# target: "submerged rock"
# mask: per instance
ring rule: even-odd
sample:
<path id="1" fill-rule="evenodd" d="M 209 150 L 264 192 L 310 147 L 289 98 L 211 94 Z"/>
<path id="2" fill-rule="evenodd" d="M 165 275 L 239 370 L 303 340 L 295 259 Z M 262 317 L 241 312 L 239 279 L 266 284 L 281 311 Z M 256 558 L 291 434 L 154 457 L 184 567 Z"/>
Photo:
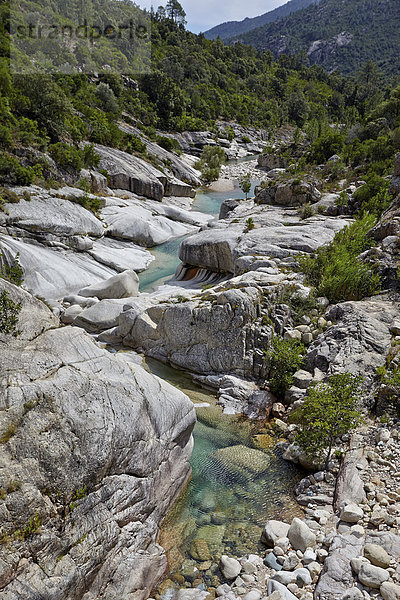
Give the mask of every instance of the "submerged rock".
<path id="1" fill-rule="evenodd" d="M 215 453 L 215 458 L 219 465 L 227 472 L 245 479 L 251 479 L 255 476 L 259 476 L 269 468 L 270 464 L 270 459 L 267 454 L 258 450 L 242 445 L 236 445 L 218 449 Z"/>

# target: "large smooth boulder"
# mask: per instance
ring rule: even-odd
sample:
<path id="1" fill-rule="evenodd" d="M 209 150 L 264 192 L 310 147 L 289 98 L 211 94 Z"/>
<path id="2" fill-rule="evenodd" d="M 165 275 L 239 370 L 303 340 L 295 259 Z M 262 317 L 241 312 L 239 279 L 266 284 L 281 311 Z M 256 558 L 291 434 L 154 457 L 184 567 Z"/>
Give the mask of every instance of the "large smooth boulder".
<path id="1" fill-rule="evenodd" d="M 290 527 L 291 526 L 281 521 L 275 520 L 269 520 L 266 524 L 261 535 L 261 542 L 268 547 L 272 548 L 275 546 L 275 542 L 280 538 L 286 538 Z"/>
<path id="2" fill-rule="evenodd" d="M 380 594 L 384 600 L 400 600 L 400 586 L 391 582 L 387 581 L 381 584 L 380 589 Z"/>
<path id="3" fill-rule="evenodd" d="M 371 588 L 375 589 L 379 589 L 382 584 L 390 578 L 390 575 L 388 571 L 382 568 L 367 563 L 363 563 L 358 574 L 359 581 L 364 585 Z"/>
<path id="4" fill-rule="evenodd" d="M 95 297 L 100 300 L 107 299 L 118 299 L 136 296 L 138 295 L 139 283 L 139 279 L 136 272 L 127 270 L 117 275 L 112 277 L 107 280 L 81 289 L 78 293 L 80 296 L 87 297 Z"/>
<path id="5" fill-rule="evenodd" d="M 340 514 L 340 519 L 345 522 L 350 523 L 357 523 L 364 517 L 364 512 L 362 508 L 357 505 L 352 504 L 345 505 Z"/>
<path id="6" fill-rule="evenodd" d="M 383 568 L 389 568 L 391 561 L 391 557 L 381 545 L 371 543 L 367 543 L 364 548 L 364 556 L 375 566 Z"/>
<path id="7" fill-rule="evenodd" d="M 295 550 L 299 550 L 304 553 L 308 547 L 313 548 L 316 546 L 316 536 L 311 530 L 305 522 L 296 517 L 292 521 L 292 522 L 288 531 L 287 536 L 292 546 Z"/>
<path id="8" fill-rule="evenodd" d="M 205 268 L 218 273 L 234 273 L 234 265 L 233 252 L 238 240 L 238 233 L 221 230 L 210 229 L 199 233 L 184 240 L 181 244 L 179 251 L 179 257 L 182 263 Z"/>
<path id="9" fill-rule="evenodd" d="M 164 573 L 167 565 L 164 553 L 156 543 L 159 525 L 190 475 L 191 433 L 195 420 L 194 406 L 185 395 L 133 363 L 129 364 L 99 347 L 87 333 L 74 327 L 57 328 L 58 321 L 46 306 L 22 290 L 0 280 L 0 288 L 7 290 L 13 300 L 23 303 L 18 325 L 21 332 L 19 338 L 0 335 L 0 378 L 3 384 L 0 390 L 0 433 L 4 441 L 0 445 L 1 481 L 16 483 L 2 504 L 1 531 L 10 540 L 0 546 L 0 576 L 2 596 L 8 600 L 31 600 L 39 594 L 49 600 L 76 600 L 80 598 L 125 598 L 128 590 L 138 600 L 145 600 Z"/>
<path id="10" fill-rule="evenodd" d="M 91 333 L 96 333 L 110 329 L 118 325 L 120 315 L 123 311 L 125 300 L 113 300 L 105 299 L 85 309 L 80 313 L 78 315 L 72 323 L 77 326 L 82 328 Z"/>
<path id="11" fill-rule="evenodd" d="M 219 567 L 221 572 L 226 579 L 231 580 L 235 579 L 239 575 L 241 571 L 241 565 L 239 561 L 226 555 L 222 555 L 220 560 Z"/>
<path id="12" fill-rule="evenodd" d="M 164 174 L 149 163 L 137 157 L 119 150 L 96 144 L 95 149 L 100 156 L 100 160 L 99 167 L 107 171 L 109 187 L 113 189 L 122 189 L 159 201 L 164 196 L 167 179 Z"/>
<path id="13" fill-rule="evenodd" d="M 271 204 L 286 207 L 295 207 L 303 205 L 307 203 L 317 203 L 321 198 L 321 194 L 317 188 L 312 184 L 307 182 L 301 182 L 297 180 L 291 180 L 281 183 L 276 183 L 267 187 L 262 186 L 256 189 L 256 202 L 260 204 Z"/>

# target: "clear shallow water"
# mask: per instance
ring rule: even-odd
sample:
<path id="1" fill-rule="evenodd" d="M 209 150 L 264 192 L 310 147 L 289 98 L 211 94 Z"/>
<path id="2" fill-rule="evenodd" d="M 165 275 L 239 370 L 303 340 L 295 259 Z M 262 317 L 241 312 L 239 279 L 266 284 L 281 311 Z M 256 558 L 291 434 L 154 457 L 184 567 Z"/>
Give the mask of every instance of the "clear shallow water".
<path id="1" fill-rule="evenodd" d="M 293 490 L 301 475 L 298 469 L 283 460 L 272 451 L 273 441 L 263 423 L 226 415 L 216 405 L 215 395 L 194 385 L 189 376 L 152 359 L 146 359 L 147 367 L 155 374 L 168 381 L 188 395 L 195 404 L 208 402 L 210 406 L 196 409 L 198 420 L 194 432 L 195 442 L 191 462 L 193 472 L 191 482 L 163 523 L 159 542 L 166 549 L 171 572 L 185 575 L 187 569 L 204 564 L 201 579 L 207 587 L 211 584 L 213 574 L 206 560 L 216 561 L 217 557 L 224 553 L 239 555 L 257 551 L 262 528 L 268 518 L 290 519 L 302 513 L 294 499 Z M 198 540 L 205 553 L 200 558 L 194 559 Z"/>

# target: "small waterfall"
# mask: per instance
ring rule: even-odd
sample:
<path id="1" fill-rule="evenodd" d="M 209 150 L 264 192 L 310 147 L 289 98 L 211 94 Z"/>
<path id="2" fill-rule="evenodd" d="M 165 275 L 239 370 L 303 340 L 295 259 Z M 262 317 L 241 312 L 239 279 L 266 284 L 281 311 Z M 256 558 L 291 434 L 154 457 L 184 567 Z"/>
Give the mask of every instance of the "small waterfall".
<path id="1" fill-rule="evenodd" d="M 174 281 L 181 282 L 190 282 L 191 286 L 196 285 L 215 285 L 223 281 L 230 279 L 231 275 L 220 273 L 216 273 L 205 268 L 181 264 L 177 268 L 174 278 Z"/>

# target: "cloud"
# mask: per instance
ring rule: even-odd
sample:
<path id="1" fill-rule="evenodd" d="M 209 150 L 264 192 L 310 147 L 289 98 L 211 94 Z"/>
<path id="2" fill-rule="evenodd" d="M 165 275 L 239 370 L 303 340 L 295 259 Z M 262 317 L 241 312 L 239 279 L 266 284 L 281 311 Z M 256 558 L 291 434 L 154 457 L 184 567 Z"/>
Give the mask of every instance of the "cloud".
<path id="1" fill-rule="evenodd" d="M 285 3 L 288 0 L 249 0 L 244 3 L 243 0 L 181 0 L 182 5 L 187 14 L 188 28 L 195 32 L 205 31 L 214 26 L 226 21 L 237 20 L 241 20 L 247 17 L 255 17 L 271 10 Z M 145 8 L 150 8 L 152 4 L 156 10 L 159 5 L 165 5 L 167 1 L 136 0 L 136 3 Z"/>

